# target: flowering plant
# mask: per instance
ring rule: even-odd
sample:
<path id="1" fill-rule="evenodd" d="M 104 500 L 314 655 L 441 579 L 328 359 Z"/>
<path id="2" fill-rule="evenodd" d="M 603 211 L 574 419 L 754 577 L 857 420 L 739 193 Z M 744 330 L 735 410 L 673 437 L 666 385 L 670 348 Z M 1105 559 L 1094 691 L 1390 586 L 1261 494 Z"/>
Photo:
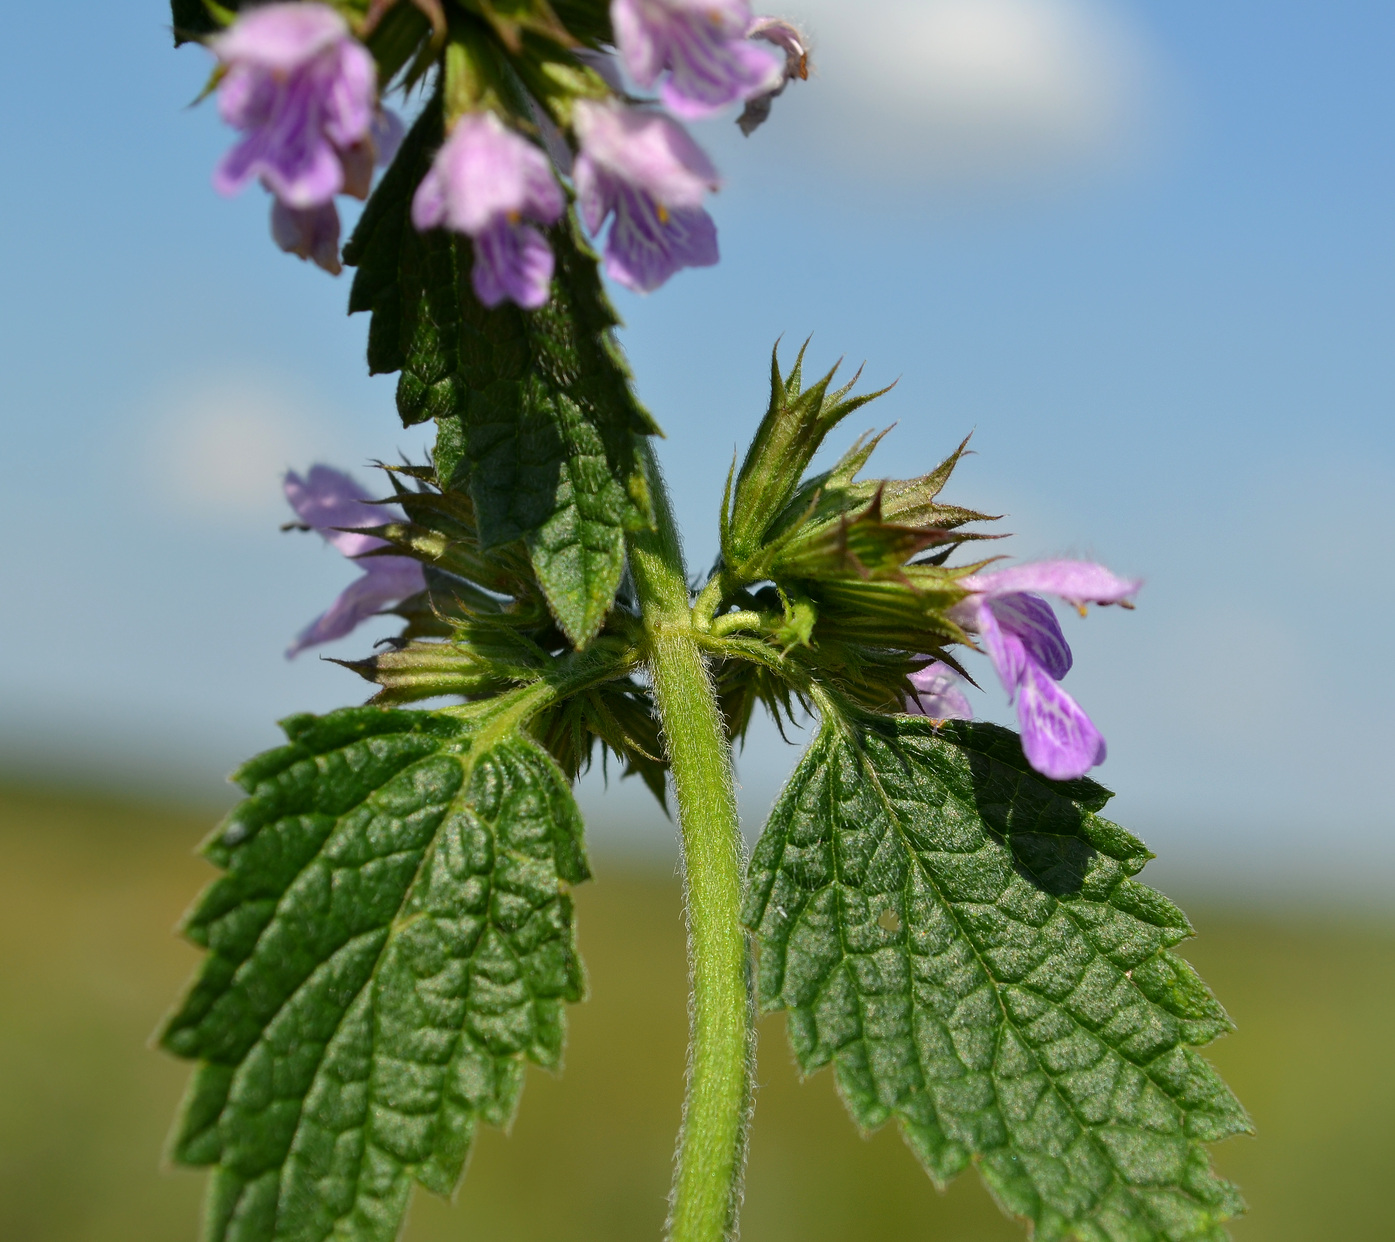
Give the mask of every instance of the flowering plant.
<path id="1" fill-rule="evenodd" d="M 430 461 L 383 468 L 383 499 L 324 464 L 285 480 L 298 521 L 360 563 L 361 577 L 297 637 L 288 655 L 349 634 L 364 618 L 389 610 L 404 622 L 397 639 L 346 666 L 376 687 L 367 705 L 284 721 L 287 745 L 251 760 L 236 777 L 248 795 L 205 846 L 221 872 L 184 924 L 208 957 L 160 1036 L 166 1049 L 197 1064 L 171 1149 L 177 1162 L 211 1168 L 204 1236 L 212 1242 L 394 1238 L 414 1187 L 451 1194 L 479 1124 L 508 1125 L 529 1063 L 559 1065 L 567 1005 L 585 995 L 569 890 L 591 875 L 571 783 L 600 750 L 676 805 L 691 933 L 692 1050 L 667 1237 L 712 1242 L 735 1234 L 753 1078 L 755 1007 L 786 1010 L 790 1043 L 805 1072 L 831 1063 L 852 1119 L 866 1131 L 893 1120 L 939 1187 L 972 1162 L 999 1203 L 1045 1239 L 1217 1240 L 1241 1203 L 1202 1145 L 1249 1127 L 1243 1109 L 1195 1049 L 1229 1029 L 1225 1011 L 1172 947 L 1192 932 L 1178 908 L 1134 879 L 1149 857 L 1142 843 L 1099 815 L 1110 794 L 1087 776 L 1106 756 L 1101 732 L 1061 685 L 1073 658 L 1050 602 L 1131 606 L 1141 584 L 1084 561 L 1001 566 L 990 516 L 940 499 L 966 445 L 912 479 L 863 478 L 880 436 L 860 437 L 828 471 L 810 467 L 833 430 L 876 396 L 772 358 L 770 402 L 718 508 L 721 558 L 692 589 L 652 441 L 658 427 L 634 395 L 600 276 L 649 292 L 685 268 L 718 262 L 717 229 L 705 206 L 719 175 L 680 122 L 731 108 L 749 135 L 789 83 L 807 77 L 807 39 L 792 25 L 733 0 L 308 0 L 252 7 L 174 0 L 176 38 L 209 48 L 221 115 L 240 135 L 213 178 L 229 194 L 257 179 L 272 195 L 274 241 L 332 273 L 354 267 L 349 309 L 370 314 L 369 370 L 395 373 L 402 422 L 436 424 Z M 744 870 L 729 754 L 759 708 L 818 726 Z M 964 686 L 984 654 L 1016 707 L 1021 734 L 975 720 Z M 369 200 L 341 255 L 337 195 Z M 422 104 L 407 133 L 381 101 L 397 89 Z"/>

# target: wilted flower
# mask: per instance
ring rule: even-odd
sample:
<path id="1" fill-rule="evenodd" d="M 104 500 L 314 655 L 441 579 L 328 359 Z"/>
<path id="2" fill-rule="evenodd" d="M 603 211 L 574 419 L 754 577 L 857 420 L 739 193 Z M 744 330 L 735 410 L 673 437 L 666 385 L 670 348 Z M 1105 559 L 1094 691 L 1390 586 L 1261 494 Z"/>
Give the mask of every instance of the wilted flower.
<path id="1" fill-rule="evenodd" d="M 506 128 L 496 115 L 488 111 L 464 115 L 456 124 L 415 193 L 412 218 L 418 230 L 444 226 L 472 237 L 474 244 L 473 286 L 481 301 L 490 308 L 508 299 L 527 309 L 537 309 L 548 300 L 555 258 L 545 238 L 528 220 L 550 226 L 565 212 L 566 202 L 546 154 L 528 140 Z"/>
<path id="2" fill-rule="evenodd" d="M 1119 578 L 1100 565 L 1074 561 L 1047 561 L 966 577 L 961 584 L 975 593 L 956 607 L 954 616 L 966 629 L 976 632 L 1017 710 L 1024 753 L 1034 769 L 1055 780 L 1079 778 L 1106 758 L 1106 743 L 1093 722 L 1058 684 L 1072 666 L 1072 655 L 1053 610 L 1037 592 L 1055 595 L 1074 605 L 1124 603 L 1140 588 L 1140 581 Z"/>
<path id="3" fill-rule="evenodd" d="M 789 82 L 795 79 L 808 80 L 808 56 L 807 39 L 794 24 L 784 19 L 767 16 L 757 16 L 750 24 L 746 33 L 748 38 L 766 40 L 784 52 L 784 66 L 776 85 L 748 99 L 736 123 L 747 137 L 769 118 L 773 100 L 782 93 Z"/>
<path id="4" fill-rule="evenodd" d="M 303 524 L 314 529 L 346 557 L 357 558 L 377 548 L 388 546 L 383 540 L 358 532 L 358 528 L 382 526 L 403 516 L 390 507 L 369 504 L 371 497 L 348 475 L 324 465 L 314 465 L 305 479 L 290 471 L 283 482 L 286 497 Z M 366 572 L 342 592 L 327 611 L 304 629 L 286 652 L 289 659 L 305 649 L 346 636 L 363 620 L 426 588 L 422 565 L 409 558 L 393 556 L 370 556 L 358 562 Z"/>
<path id="5" fill-rule="evenodd" d="M 590 231 L 598 234 L 608 216 L 614 216 L 605 246 L 606 273 L 633 290 L 650 292 L 684 266 L 710 266 L 718 261 L 715 224 L 701 206 L 704 193 L 719 188 L 718 176 L 709 159 L 680 125 L 662 114 L 613 103 L 578 100 L 573 122 L 581 147 L 573 173 L 582 217 Z"/>
<path id="6" fill-rule="evenodd" d="M 282 250 L 312 261 L 329 273 L 337 276 L 342 269 L 339 255 L 340 221 L 336 206 L 331 202 L 307 208 L 292 208 L 276 198 L 272 206 L 271 227 L 273 239 Z"/>
<path id="7" fill-rule="evenodd" d="M 906 713 L 926 716 L 933 720 L 973 719 L 973 710 L 966 697 L 959 688 L 959 675 L 948 665 L 941 661 L 936 661 L 910 674 L 910 680 L 916 692 L 905 701 Z"/>
<path id="8" fill-rule="evenodd" d="M 616 44 L 627 70 L 641 88 L 651 89 L 664 71 L 669 72 L 659 91 L 662 101 L 674 113 L 690 120 L 708 116 L 728 105 L 773 89 L 780 80 L 780 62 L 771 51 L 755 46 L 746 39 L 752 18 L 748 0 L 612 0 L 611 15 Z"/>
<path id="9" fill-rule="evenodd" d="M 346 21 L 333 8 L 317 3 L 279 3 L 248 9 L 228 30 L 208 42 L 225 69 L 218 88 L 220 115 L 244 135 L 221 160 L 214 174 L 214 186 L 223 194 L 237 193 L 256 177 L 275 197 L 271 232 L 280 246 L 337 273 L 339 223 L 332 199 L 341 192 L 366 199 L 374 165 L 390 159 L 402 132 L 399 120 L 376 106 L 376 68 L 370 53 L 351 37 Z"/>

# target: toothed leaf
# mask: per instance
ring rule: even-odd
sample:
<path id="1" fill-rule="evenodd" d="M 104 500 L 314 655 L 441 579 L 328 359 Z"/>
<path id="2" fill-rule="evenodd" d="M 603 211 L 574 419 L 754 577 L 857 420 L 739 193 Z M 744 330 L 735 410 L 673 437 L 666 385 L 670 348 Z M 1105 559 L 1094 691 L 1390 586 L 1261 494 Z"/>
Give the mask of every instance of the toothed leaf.
<path id="1" fill-rule="evenodd" d="M 516 735 L 479 742 L 457 721 L 421 713 L 358 708 L 285 722 L 289 744 L 252 760 L 238 776 L 250 796 L 232 812 L 204 852 L 225 873 L 202 894 L 184 929 L 208 954 L 186 997 L 161 1034 L 165 1049 L 198 1062 L 171 1147 L 178 1163 L 213 1167 L 205 1221 L 205 1242 L 388 1242 L 398 1235 L 413 1181 L 441 1195 L 454 1190 L 478 1123 L 509 1124 L 529 1061 L 551 1067 L 561 1063 L 565 1002 L 580 999 L 584 988 L 565 885 L 588 877 L 578 814 L 562 775 L 537 745 Z"/>
<path id="2" fill-rule="evenodd" d="M 1234 1188 L 1213 1174 L 1203 1144 L 1249 1129 L 1245 1112 L 1195 1048 L 1229 1029 L 1229 1019 L 1191 968 L 1168 950 L 1192 932 L 1178 908 L 1133 879 L 1150 856 L 1139 841 L 1096 814 L 1109 795 L 1092 781 L 1050 783 L 1027 767 L 1016 736 L 998 726 L 885 717 L 854 722 L 828 718 L 778 801 L 752 860 L 745 920 L 760 934 L 759 996 L 764 1008 L 787 1010 L 789 1039 L 805 1073 L 831 1063 L 848 1112 L 865 1132 L 893 1120 L 936 1183 L 943 1186 L 972 1161 L 1004 1210 L 1031 1221 L 1038 1242 L 1218 1242 L 1242 1204 Z"/>

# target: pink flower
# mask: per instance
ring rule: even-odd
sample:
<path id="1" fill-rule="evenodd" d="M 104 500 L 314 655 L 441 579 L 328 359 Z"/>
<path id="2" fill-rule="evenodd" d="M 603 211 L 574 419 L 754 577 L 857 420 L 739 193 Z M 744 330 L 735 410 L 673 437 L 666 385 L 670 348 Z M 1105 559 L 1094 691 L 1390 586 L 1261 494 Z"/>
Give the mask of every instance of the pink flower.
<path id="1" fill-rule="evenodd" d="M 222 194 L 235 194 L 256 178 L 275 196 L 271 231 L 280 248 L 310 259 L 333 274 L 339 272 L 339 220 L 333 199 L 339 192 L 366 199 L 375 165 L 390 161 L 402 134 L 399 120 L 376 105 L 376 66 L 367 49 L 353 39 L 342 16 L 326 4 L 282 2 L 248 9 L 228 30 L 208 42 L 225 69 L 218 92 L 220 114 L 243 135 L 214 170 L 214 185 Z"/>
<path id="2" fill-rule="evenodd" d="M 317 463 L 304 480 L 294 472 L 288 472 L 283 486 L 288 500 L 302 523 L 316 530 L 345 557 L 359 558 L 375 549 L 389 546 L 381 539 L 357 532 L 357 528 L 382 526 L 403 516 L 392 508 L 366 503 L 372 498 L 349 475 Z M 359 623 L 389 606 L 425 589 L 425 580 L 421 564 L 409 558 L 393 556 L 369 556 L 359 562 L 365 572 L 339 595 L 330 608 L 302 631 L 286 653 L 288 660 L 309 647 L 347 636 Z"/>
<path id="3" fill-rule="evenodd" d="M 710 266 L 718 261 L 715 225 L 701 205 L 705 194 L 719 187 L 718 175 L 708 158 L 680 125 L 660 113 L 609 102 L 577 100 L 573 122 L 581 147 L 573 173 L 582 218 L 592 233 L 599 233 L 607 218 L 613 218 L 604 250 L 606 273 L 631 289 L 647 292 L 658 287 L 683 266 Z"/>
<path id="4" fill-rule="evenodd" d="M 961 584 L 975 593 L 955 608 L 954 617 L 962 626 L 978 635 L 1017 711 L 1024 753 L 1032 767 L 1053 780 L 1079 778 L 1106 758 L 1105 740 L 1080 706 L 1058 684 L 1072 666 L 1072 655 L 1052 608 L 1037 592 L 1053 594 L 1074 605 L 1125 603 L 1141 587 L 1140 581 L 1119 578 L 1098 564 L 1062 560 L 1041 562 L 969 576 Z"/>
<path id="5" fill-rule="evenodd" d="M 350 36 L 346 21 L 332 8 L 316 3 L 281 3 L 249 9 L 227 31 L 211 39 L 209 45 L 226 69 L 218 90 L 220 115 L 244 135 L 220 162 L 213 181 L 221 193 L 233 194 L 257 177 L 286 205 L 300 210 L 329 203 L 345 186 L 341 155 L 369 139 L 376 107 L 376 68 L 369 52 Z"/>
<path id="6" fill-rule="evenodd" d="M 751 98 L 776 87 L 782 79 L 779 61 L 769 50 L 755 46 L 746 37 L 752 18 L 748 0 L 612 0 L 611 15 L 617 47 L 627 70 L 638 85 L 647 90 L 667 71 L 659 93 L 663 102 L 673 113 L 688 120 L 709 116 L 732 103 Z"/>
<path id="7" fill-rule="evenodd" d="M 505 126 L 494 113 L 488 111 L 464 115 L 455 125 L 416 192 L 412 209 L 413 222 L 419 230 L 443 226 L 473 238 L 475 255 L 471 281 L 482 303 L 493 308 L 508 299 L 527 309 L 537 309 L 548 301 L 555 257 L 542 233 L 530 221 L 551 226 L 565 211 L 566 201 L 545 152 Z"/>

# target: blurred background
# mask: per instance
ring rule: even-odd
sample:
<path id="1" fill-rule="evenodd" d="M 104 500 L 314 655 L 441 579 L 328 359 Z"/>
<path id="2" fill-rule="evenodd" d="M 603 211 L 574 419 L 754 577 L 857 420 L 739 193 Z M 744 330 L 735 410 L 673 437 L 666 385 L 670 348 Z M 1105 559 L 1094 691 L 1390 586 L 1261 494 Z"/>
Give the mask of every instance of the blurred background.
<path id="1" fill-rule="evenodd" d="M 1393 612 L 1395 406 L 1395 8 L 1359 0 L 790 0 L 813 34 L 815 74 L 777 99 L 772 120 L 748 140 L 726 119 L 698 127 L 727 181 L 715 204 L 724 260 L 643 298 L 616 291 L 639 389 L 669 436 L 662 449 L 695 568 L 711 562 L 721 481 L 764 406 L 770 346 L 812 335 L 811 366 L 866 362 L 868 384 L 900 383 L 865 414 L 865 426 L 898 424 L 879 452 L 885 473 L 920 473 L 975 433 L 948 497 L 1007 517 L 1013 556 L 1085 555 L 1147 580 L 1138 611 L 1063 618 L 1077 658 L 1068 686 L 1109 737 L 1110 812 L 1160 854 L 1143 877 L 1190 905 L 1201 935 L 1185 947 L 1241 1028 L 1211 1051 L 1256 1118 L 1258 1136 L 1216 1150 L 1253 1205 L 1234 1236 L 1259 1242 L 1384 1235 L 1390 1228 L 1382 1179 L 1395 1155 L 1395 1072 L 1386 1053 L 1395 1012 L 1395 819 L 1389 795 L 1395 678 L 1382 644 Z M 160 1145 L 186 1070 L 146 1050 L 145 1039 L 197 958 L 169 929 L 209 871 L 190 850 L 232 798 L 224 773 L 277 740 L 276 717 L 360 701 L 362 682 L 311 653 L 288 665 L 281 651 L 356 573 L 315 538 L 281 533 L 280 473 L 324 458 L 350 469 L 427 447 L 392 411 L 393 378 L 364 376 L 365 319 L 344 317 L 347 285 L 274 250 L 260 191 L 221 201 L 207 179 L 228 138 L 210 104 L 190 109 L 209 67 L 199 48 L 172 52 L 161 0 L 115 6 L 75 0 L 9 12 L 1 94 L 11 190 L 0 200 L 3 564 L 0 683 L 0 1238 L 21 1242 L 192 1239 L 201 1178 L 159 1172 Z M 567 1076 L 532 1075 L 514 1137 L 485 1134 L 457 1207 L 421 1202 L 408 1238 L 655 1238 L 681 1094 L 685 1006 L 674 828 L 632 783 L 604 788 L 597 773 L 582 788 L 599 878 L 577 894 L 594 1001 L 575 1009 Z M 864 1142 L 846 1124 L 827 1075 L 797 1087 L 777 1019 L 765 1025 L 745 1225 L 750 1238 L 1015 1238 L 970 1177 L 940 1198 L 889 1131 Z M 753 835 L 797 753 L 763 730 L 739 758 L 744 820 Z M 979 714 L 1010 719 L 987 669 Z M 389 623 L 327 652 L 360 655 Z"/>

